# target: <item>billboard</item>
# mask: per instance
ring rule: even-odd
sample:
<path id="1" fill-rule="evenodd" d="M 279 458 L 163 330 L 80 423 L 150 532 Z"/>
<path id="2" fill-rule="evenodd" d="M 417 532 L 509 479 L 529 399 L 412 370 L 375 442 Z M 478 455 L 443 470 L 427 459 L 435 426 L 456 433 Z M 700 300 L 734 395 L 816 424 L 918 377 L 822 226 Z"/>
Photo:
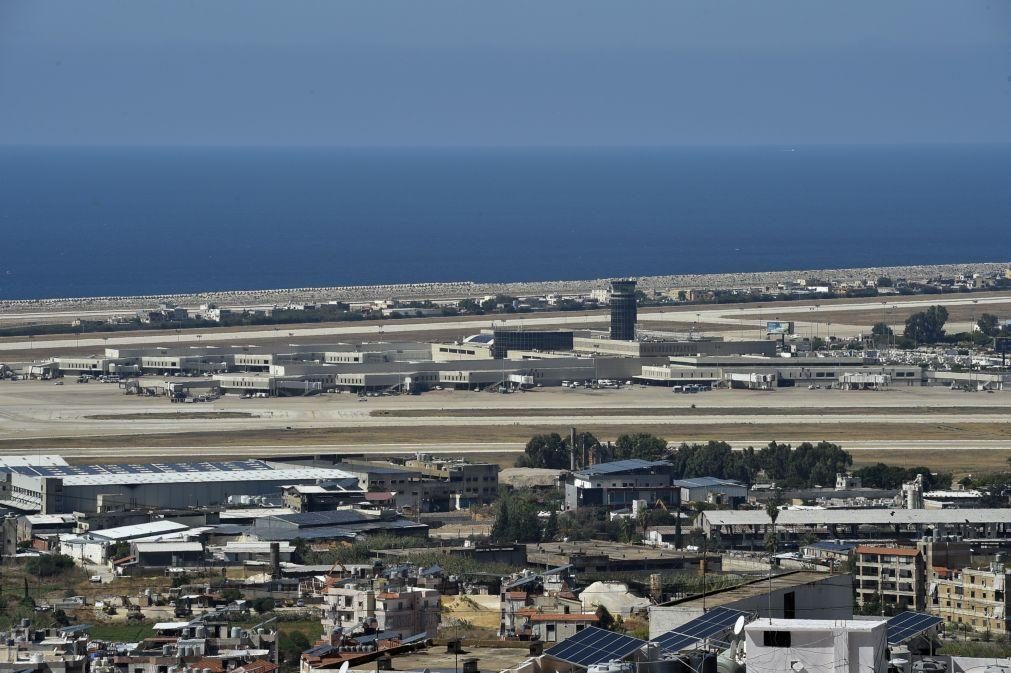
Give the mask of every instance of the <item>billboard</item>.
<path id="1" fill-rule="evenodd" d="M 994 337 L 994 349 L 997 353 L 1006 354 L 1011 354 L 1011 337 Z"/>
<path id="2" fill-rule="evenodd" d="M 770 321 L 766 323 L 766 328 L 767 334 L 794 334 L 794 322 Z"/>

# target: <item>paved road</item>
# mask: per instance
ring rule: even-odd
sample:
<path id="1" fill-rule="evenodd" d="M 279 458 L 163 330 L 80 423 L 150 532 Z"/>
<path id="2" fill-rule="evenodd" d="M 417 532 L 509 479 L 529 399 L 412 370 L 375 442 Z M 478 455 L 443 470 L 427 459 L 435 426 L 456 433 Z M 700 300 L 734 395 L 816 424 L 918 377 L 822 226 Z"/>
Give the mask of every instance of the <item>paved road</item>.
<path id="1" fill-rule="evenodd" d="M 461 329 L 461 320 L 441 320 L 437 321 L 404 323 L 391 322 L 380 325 L 347 324 L 287 329 L 283 327 L 244 331 L 208 330 L 198 335 L 191 332 L 177 336 L 163 332 L 94 338 L 47 339 L 12 341 L 0 344 L 0 351 L 33 351 L 41 358 L 46 348 L 103 348 L 107 346 L 170 345 L 175 343 L 202 344 L 230 342 L 246 343 L 278 338 L 279 331 L 290 334 L 292 339 L 327 336 L 369 338 L 394 336 L 400 333 L 454 330 Z M 741 328 L 747 338 L 755 338 L 766 319 L 741 317 L 741 313 L 761 313 L 763 309 L 751 304 L 736 306 L 698 306 L 669 309 L 644 309 L 639 314 L 639 321 L 675 321 L 687 324 L 697 319 L 704 323 L 721 324 Z M 609 319 L 606 314 L 588 315 L 582 314 L 570 316 L 496 318 L 483 320 L 467 320 L 465 326 L 476 331 L 498 325 L 537 327 L 582 324 L 606 324 Z M 882 308 L 885 304 L 899 308 L 922 307 L 925 299 L 908 298 L 845 303 L 826 301 L 821 304 L 823 311 L 862 311 Z M 769 317 L 817 315 L 811 303 L 792 306 L 778 306 L 766 309 Z M 974 299 L 963 296 L 937 296 L 930 299 L 931 304 L 950 306 L 971 305 Z M 833 335 L 847 336 L 866 327 L 833 322 Z M 974 300 L 986 304 L 1011 304 L 1011 296 L 1003 297 L 989 297 Z M 815 327 L 819 322 L 794 320 L 799 331 Z M 953 323 L 952 330 L 965 329 Z M 733 332 L 725 334 L 729 338 L 735 338 Z"/>
<path id="2" fill-rule="evenodd" d="M 472 455 L 518 453 L 524 449 L 524 442 L 506 442 L 379 444 L 371 443 L 312 444 L 294 446 L 282 445 L 221 445 L 212 443 L 177 447 L 83 448 L 45 448 L 4 450 L 11 455 L 40 455 L 57 454 L 69 459 L 110 460 L 119 462 L 163 458 L 170 452 L 173 457 L 193 459 L 228 455 L 237 456 L 260 457 L 333 453 L 357 453 L 379 455 L 411 455 L 418 452 L 442 455 L 468 454 Z M 951 440 L 936 441 L 928 440 L 910 441 L 844 442 L 844 447 L 848 452 L 931 451 L 962 451 L 966 450 L 1011 451 L 1011 441 Z M 768 443 L 768 437 L 757 437 L 750 440 L 738 440 L 729 443 L 737 451 L 749 446 L 760 447 Z M 795 444 L 801 441 L 821 441 L 821 437 L 794 438 L 790 441 Z"/>

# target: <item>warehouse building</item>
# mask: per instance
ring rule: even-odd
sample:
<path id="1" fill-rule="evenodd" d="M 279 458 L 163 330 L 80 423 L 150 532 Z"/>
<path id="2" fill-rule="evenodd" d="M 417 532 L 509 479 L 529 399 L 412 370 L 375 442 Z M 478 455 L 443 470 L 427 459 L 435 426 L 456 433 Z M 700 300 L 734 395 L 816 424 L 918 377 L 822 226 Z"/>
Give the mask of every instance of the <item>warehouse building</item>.
<path id="1" fill-rule="evenodd" d="M 776 523 L 776 532 L 781 541 L 797 541 L 806 536 L 812 536 L 824 539 L 856 539 L 861 538 L 894 539 L 899 536 L 919 540 L 925 536 L 938 536 L 957 535 L 974 539 L 1006 539 L 1011 531 L 1011 509 L 952 509 L 938 510 L 916 509 L 816 509 L 782 509 Z M 717 510 L 701 512 L 698 523 L 708 538 L 718 540 L 728 547 L 762 545 L 765 534 L 772 531 L 772 522 L 764 510 Z"/>
<path id="2" fill-rule="evenodd" d="M 333 481 L 341 485 L 354 485 L 357 481 L 354 475 L 340 469 L 296 466 L 259 460 L 57 466 L 22 466 L 0 467 L 0 499 L 7 499 L 8 494 L 46 514 L 75 511 L 94 512 L 109 508 L 125 507 L 180 508 L 225 503 L 230 496 L 280 495 L 282 486 L 293 484 L 313 484 L 319 481 Z"/>

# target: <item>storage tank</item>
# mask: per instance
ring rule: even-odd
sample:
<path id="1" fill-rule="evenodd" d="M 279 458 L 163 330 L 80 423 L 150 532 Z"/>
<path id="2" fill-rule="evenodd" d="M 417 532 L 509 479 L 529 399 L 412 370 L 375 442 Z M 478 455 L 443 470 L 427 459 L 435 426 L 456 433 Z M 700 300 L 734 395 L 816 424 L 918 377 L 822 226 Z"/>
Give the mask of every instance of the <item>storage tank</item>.
<path id="1" fill-rule="evenodd" d="M 232 627 L 231 630 L 230 637 L 233 639 L 240 639 L 242 631 L 241 627 Z"/>

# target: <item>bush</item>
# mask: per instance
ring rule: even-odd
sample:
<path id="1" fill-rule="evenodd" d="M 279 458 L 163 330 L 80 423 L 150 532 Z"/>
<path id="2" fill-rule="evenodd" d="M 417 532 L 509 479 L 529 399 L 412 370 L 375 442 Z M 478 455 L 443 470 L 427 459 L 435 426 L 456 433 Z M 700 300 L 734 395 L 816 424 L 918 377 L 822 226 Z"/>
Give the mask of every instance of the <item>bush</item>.
<path id="1" fill-rule="evenodd" d="M 39 577 L 49 577 L 61 574 L 75 566 L 72 557 L 60 554 L 58 555 L 46 555 L 33 558 L 28 560 L 25 567 L 27 574 Z"/>

